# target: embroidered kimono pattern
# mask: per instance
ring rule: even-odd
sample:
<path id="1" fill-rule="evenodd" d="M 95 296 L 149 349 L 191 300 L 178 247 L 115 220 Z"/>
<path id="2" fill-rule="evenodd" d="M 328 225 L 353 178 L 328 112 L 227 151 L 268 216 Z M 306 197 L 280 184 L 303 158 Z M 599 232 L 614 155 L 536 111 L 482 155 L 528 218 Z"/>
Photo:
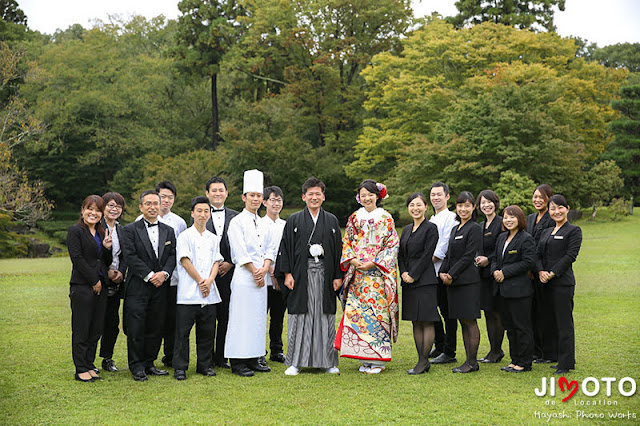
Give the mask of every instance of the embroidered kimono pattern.
<path id="1" fill-rule="evenodd" d="M 370 360 L 391 361 L 391 346 L 397 339 L 399 314 L 397 288 L 397 258 L 399 243 L 394 221 L 390 214 L 381 208 L 368 212 L 362 207 L 349 217 L 343 242 L 341 269 L 346 270 L 343 293 L 344 305 L 344 314 L 336 338 L 336 346 L 341 352 L 342 357 Z M 368 271 L 358 271 L 348 262 L 352 259 L 357 259 L 363 262 L 373 261 L 377 266 Z"/>

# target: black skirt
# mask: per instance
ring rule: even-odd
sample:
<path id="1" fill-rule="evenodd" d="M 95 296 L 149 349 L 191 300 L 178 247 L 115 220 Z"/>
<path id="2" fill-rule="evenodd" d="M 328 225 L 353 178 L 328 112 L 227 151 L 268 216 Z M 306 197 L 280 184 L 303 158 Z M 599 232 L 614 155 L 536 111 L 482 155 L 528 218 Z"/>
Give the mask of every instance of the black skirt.
<path id="1" fill-rule="evenodd" d="M 494 294 L 494 279 L 491 277 L 482 277 L 480 285 L 480 306 L 482 310 L 487 311 L 499 311 L 501 306 L 500 301 L 501 296 L 498 294 Z"/>
<path id="2" fill-rule="evenodd" d="M 440 317 L 437 308 L 437 285 L 427 285 L 415 287 L 411 285 L 402 285 L 402 320 L 432 322 L 440 321 Z"/>
<path id="3" fill-rule="evenodd" d="M 480 300 L 481 286 L 480 281 L 476 283 L 459 285 L 452 285 L 446 286 L 448 301 L 449 318 L 456 319 L 475 319 L 480 318 Z"/>

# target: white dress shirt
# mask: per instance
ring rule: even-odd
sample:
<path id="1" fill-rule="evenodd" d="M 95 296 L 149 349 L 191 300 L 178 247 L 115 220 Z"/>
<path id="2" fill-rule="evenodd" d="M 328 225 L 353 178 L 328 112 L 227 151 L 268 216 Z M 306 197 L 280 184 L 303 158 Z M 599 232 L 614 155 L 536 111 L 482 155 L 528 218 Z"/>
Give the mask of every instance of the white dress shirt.
<path id="1" fill-rule="evenodd" d="M 214 281 L 210 293 L 206 298 L 202 295 L 199 285 L 188 273 L 181 263 L 182 258 L 188 258 L 191 262 L 198 273 L 203 279 L 207 279 L 211 275 L 211 270 L 215 262 L 222 262 L 223 258 L 220 252 L 219 245 L 221 238 L 206 229 L 202 234 L 193 225 L 180 234 L 177 240 L 177 274 L 178 278 L 177 299 L 177 304 L 194 305 L 199 305 L 203 306 L 211 304 L 220 303 L 221 299 Z"/>
<path id="2" fill-rule="evenodd" d="M 173 228 L 175 237 L 177 242 L 178 237 L 183 231 L 187 229 L 187 225 L 183 218 L 172 212 L 170 212 L 163 216 L 158 215 L 158 219 L 159 221 L 172 227 Z M 171 278 L 170 285 L 175 287 L 178 283 L 177 268 L 173 272 Z M 137 221 L 143 218 L 143 215 L 139 215 L 136 219 Z M 157 255 L 157 249 L 156 251 L 156 257 Z"/>
<path id="3" fill-rule="evenodd" d="M 279 247 L 282 237 L 286 221 L 278 217 L 275 222 L 267 215 L 266 215 L 259 220 L 263 222 L 263 225 L 269 230 L 266 232 L 270 233 L 269 239 L 274 241 L 277 247 Z M 265 281 L 268 286 L 272 286 L 273 284 L 272 279 L 270 273 L 265 276 Z M 275 268 L 275 259 L 274 258 L 270 267 Z"/>
<path id="4" fill-rule="evenodd" d="M 460 223 L 455 219 L 456 214 L 446 209 L 437 214 L 431 216 L 429 220 L 437 226 L 439 237 L 439 239 L 434 252 L 434 256 L 440 259 L 440 260 L 434 263 L 436 276 L 438 275 L 439 271 L 447 252 L 452 229 Z"/>
<path id="5" fill-rule="evenodd" d="M 224 229 L 225 218 L 226 212 L 224 206 L 220 208 L 220 210 L 212 206 L 211 211 L 211 216 L 215 231 L 218 236 L 222 236 Z M 217 210 L 218 211 L 214 211 L 214 209 Z"/>

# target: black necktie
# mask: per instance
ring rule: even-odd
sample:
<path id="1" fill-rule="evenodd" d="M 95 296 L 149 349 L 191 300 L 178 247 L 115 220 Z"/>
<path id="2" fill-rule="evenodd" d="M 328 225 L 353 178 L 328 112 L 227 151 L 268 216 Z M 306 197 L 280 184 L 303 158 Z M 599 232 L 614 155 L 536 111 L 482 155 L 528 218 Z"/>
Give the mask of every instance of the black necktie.
<path id="1" fill-rule="evenodd" d="M 154 227 L 154 226 L 158 226 L 158 222 L 154 223 L 151 223 L 145 219 L 146 220 L 144 220 L 147 226 L 147 228 Z"/>

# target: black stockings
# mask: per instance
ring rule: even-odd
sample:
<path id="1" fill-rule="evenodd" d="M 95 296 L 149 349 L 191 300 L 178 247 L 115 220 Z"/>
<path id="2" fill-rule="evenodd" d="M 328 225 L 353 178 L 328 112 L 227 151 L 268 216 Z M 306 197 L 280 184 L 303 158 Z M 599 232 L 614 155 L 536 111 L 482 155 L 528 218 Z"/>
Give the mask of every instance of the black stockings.
<path id="1" fill-rule="evenodd" d="M 413 321 L 413 334 L 418 356 L 418 362 L 414 368 L 415 372 L 421 372 L 428 369 L 429 365 L 428 356 L 431 350 L 435 336 L 435 330 L 433 322 Z"/>
<path id="2" fill-rule="evenodd" d="M 505 331 L 501 319 L 500 313 L 497 311 L 485 311 L 485 315 L 488 338 L 490 343 L 490 351 L 485 358 L 493 362 L 494 362 L 503 355 L 502 346 Z"/>
<path id="3" fill-rule="evenodd" d="M 467 320 L 459 319 L 462 329 L 462 334 L 467 358 L 465 363 L 470 367 L 474 367 L 478 365 L 477 359 L 477 355 L 480 339 L 480 334 L 476 319 Z"/>

